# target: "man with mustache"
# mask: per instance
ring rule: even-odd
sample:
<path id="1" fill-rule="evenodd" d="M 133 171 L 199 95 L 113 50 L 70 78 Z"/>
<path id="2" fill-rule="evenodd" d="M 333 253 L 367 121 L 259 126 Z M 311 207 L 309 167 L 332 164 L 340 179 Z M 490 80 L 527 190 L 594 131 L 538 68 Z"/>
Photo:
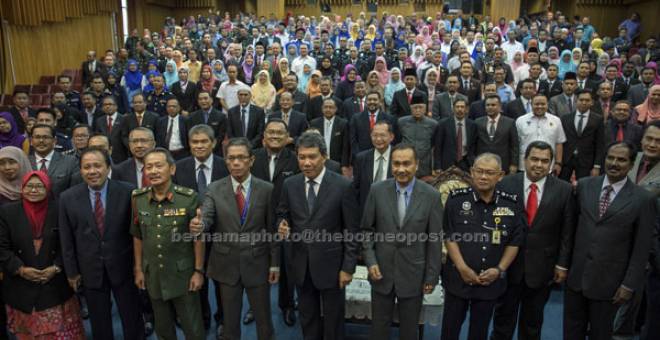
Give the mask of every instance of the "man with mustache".
<path id="1" fill-rule="evenodd" d="M 563 338 L 569 340 L 586 338 L 588 328 L 590 339 L 599 340 L 612 339 L 614 317 L 620 306 L 642 291 L 645 271 L 652 242 L 653 230 L 656 217 L 656 197 L 633 182 L 627 175 L 633 165 L 635 155 L 633 146 L 624 142 L 619 142 L 608 146 L 604 165 L 606 175 L 581 179 L 576 186 L 576 201 L 579 213 L 564 303 Z"/>

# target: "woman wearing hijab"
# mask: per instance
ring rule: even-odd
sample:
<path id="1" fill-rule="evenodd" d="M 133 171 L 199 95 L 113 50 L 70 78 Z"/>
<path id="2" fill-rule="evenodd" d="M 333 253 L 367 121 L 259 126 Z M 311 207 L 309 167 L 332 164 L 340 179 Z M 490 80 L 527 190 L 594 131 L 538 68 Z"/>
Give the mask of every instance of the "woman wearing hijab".
<path id="1" fill-rule="evenodd" d="M 219 89 L 221 84 L 220 81 L 215 78 L 211 65 L 207 64 L 202 66 L 202 69 L 200 73 L 200 77 L 198 85 L 201 90 L 211 93 L 213 99 L 215 98 Z"/>
<path id="2" fill-rule="evenodd" d="M 308 96 L 310 100 L 315 97 L 321 95 L 320 85 L 320 81 L 322 77 L 322 73 L 318 70 L 314 70 L 316 71 L 313 71 L 310 79 L 307 86 L 306 92 L 305 92 Z"/>
<path id="3" fill-rule="evenodd" d="M 221 59 L 215 59 L 210 64 L 212 68 L 214 77 L 221 83 L 222 83 L 228 80 L 229 78 L 227 74 L 225 69 L 224 64 Z"/>
<path id="4" fill-rule="evenodd" d="M 357 69 L 351 64 L 347 64 L 344 68 L 343 75 L 340 82 L 337 86 L 335 92 L 336 97 L 343 101 L 354 96 L 354 85 L 355 81 L 359 78 Z"/>
<path id="5" fill-rule="evenodd" d="M 130 111 L 130 108 L 127 96 L 125 87 L 118 83 L 120 80 L 114 70 L 110 70 L 107 74 L 106 81 L 106 87 L 113 95 L 117 102 L 117 108 L 118 112 L 122 113 L 126 113 Z M 169 88 L 165 84 L 165 89 Z"/>
<path id="6" fill-rule="evenodd" d="M 401 80 L 401 71 L 398 67 L 393 67 L 390 71 L 389 83 L 385 86 L 384 93 L 384 98 L 386 106 L 389 107 L 392 102 L 394 93 L 399 90 L 405 88 L 405 84 Z"/>
<path id="7" fill-rule="evenodd" d="M 289 67 L 290 63 L 287 58 L 283 57 L 278 62 L 277 67 L 273 73 L 272 82 L 276 90 L 278 91 L 283 88 L 283 81 L 289 74 L 294 74 Z"/>
<path id="8" fill-rule="evenodd" d="M 576 66 L 571 59 L 572 58 L 572 54 L 570 50 L 566 50 L 562 51 L 561 56 L 557 65 L 559 70 L 558 76 L 562 81 L 564 77 L 564 76 L 566 72 L 576 72 L 577 67 Z"/>
<path id="9" fill-rule="evenodd" d="M 660 119 L 660 85 L 656 84 L 651 87 L 647 97 L 643 103 L 635 107 L 635 110 L 637 118 L 637 122 L 642 125 L 645 125 L 652 122 Z"/>
<path id="10" fill-rule="evenodd" d="M 655 80 L 654 84 L 659 85 L 660 85 L 660 74 L 658 71 L 658 66 L 656 62 L 652 61 L 650 62 L 648 62 L 645 67 L 649 68 L 653 68 L 651 69 L 655 70 Z"/>
<path id="11" fill-rule="evenodd" d="M 370 71 L 367 76 L 366 83 L 366 92 L 367 94 L 373 91 L 376 91 L 380 93 L 380 99 L 384 98 L 384 86 L 381 85 L 378 72 L 376 71 Z"/>
<path id="12" fill-rule="evenodd" d="M 311 79 L 313 70 L 309 64 L 308 63 L 304 63 L 303 67 L 303 71 L 301 75 L 298 80 L 298 88 L 297 86 L 298 91 L 303 92 L 301 93 L 306 93 L 307 89 L 307 86 Z"/>
<path id="13" fill-rule="evenodd" d="M 602 48 L 603 42 L 604 41 L 599 38 L 595 38 L 597 39 L 593 39 L 590 46 L 591 46 L 591 51 L 595 53 L 596 53 L 597 56 L 599 56 L 604 53 L 603 49 Z"/>
<path id="14" fill-rule="evenodd" d="M 247 53 L 245 57 L 240 69 L 241 72 L 239 72 L 238 79 L 246 84 L 251 86 L 254 82 L 255 68 L 254 55 Z"/>
<path id="15" fill-rule="evenodd" d="M 339 79 L 337 70 L 333 67 L 331 58 L 327 56 L 324 56 L 321 61 L 321 62 L 318 67 L 323 77 L 330 77 L 333 81 L 333 88 L 336 83 L 337 83 L 338 77 Z"/>
<path id="16" fill-rule="evenodd" d="M 368 39 L 373 42 L 376 37 L 376 26 L 374 25 L 369 25 L 369 26 L 365 35 L 364 34 L 364 39 Z"/>
<path id="17" fill-rule="evenodd" d="M 558 65 L 560 61 L 560 54 L 558 49 L 556 46 L 552 46 L 548 48 L 548 63 L 551 64 Z"/>
<path id="18" fill-rule="evenodd" d="M 269 73 L 265 70 L 260 70 L 257 74 L 255 83 L 251 86 L 252 94 L 252 100 L 254 104 L 262 108 L 269 113 L 275 101 L 277 92 L 275 88 L 271 83 Z"/>
<path id="19" fill-rule="evenodd" d="M 440 80 L 440 76 L 436 68 L 431 68 L 426 73 L 423 83 L 419 86 L 419 90 L 427 94 L 428 100 L 427 108 L 429 112 L 432 107 L 433 102 L 436 95 L 441 93 L 445 90 Z"/>
<path id="20" fill-rule="evenodd" d="M 166 86 L 170 87 L 175 83 L 179 81 L 178 75 L 178 71 L 176 65 L 176 64 L 173 60 L 169 60 L 166 64 L 166 68 L 164 73 L 163 74 L 165 81 Z"/>
<path id="21" fill-rule="evenodd" d="M 516 73 L 516 70 L 526 64 L 524 60 L 524 57 L 523 52 L 519 51 L 515 51 L 510 66 L 514 74 Z"/>
<path id="22" fill-rule="evenodd" d="M 373 72 L 374 70 L 378 75 L 379 81 L 382 87 L 386 86 L 389 82 L 389 72 L 387 68 L 387 64 L 386 59 L 382 56 L 378 56 L 375 60 L 374 68 Z"/>
<path id="23" fill-rule="evenodd" d="M 605 71 L 606 67 L 610 64 L 610 58 L 608 54 L 607 53 L 603 53 L 598 57 L 597 62 L 596 75 L 597 75 L 602 78 L 604 78 Z"/>
<path id="24" fill-rule="evenodd" d="M 425 61 L 425 57 L 424 48 L 421 46 L 416 46 L 413 53 L 410 58 L 415 65 L 417 67 L 418 67 Z"/>
<path id="25" fill-rule="evenodd" d="M 7 146 L 0 149 L 0 206 L 10 202 L 15 202 L 20 199 L 22 178 L 29 171 L 31 171 L 31 165 L 29 160 L 24 151 L 14 146 Z"/>
<path id="26" fill-rule="evenodd" d="M 22 134 L 18 133 L 18 128 L 16 122 L 11 113 L 7 112 L 0 112 L 0 150 L 6 147 L 12 146 L 23 150 L 26 155 L 29 154 L 30 148 L 30 143 L 28 139 Z"/>
<path id="27" fill-rule="evenodd" d="M 45 173 L 40 171 L 30 171 L 22 178 L 21 197 L 19 201 L 6 204 L 0 207 L 0 263 L 5 273 L 2 285 L 4 299 L 7 306 L 8 328 L 18 339 L 65 339 L 70 340 L 85 339 L 85 332 L 80 314 L 80 306 L 69 285 L 66 276 L 61 267 L 61 253 L 57 222 L 58 204 L 51 197 L 51 181 Z"/>
<path id="28" fill-rule="evenodd" d="M 573 63 L 577 66 L 582 62 L 582 55 L 583 57 L 582 49 L 577 47 L 572 50 L 572 55 L 571 59 Z"/>
<path id="29" fill-rule="evenodd" d="M 128 101 L 132 103 L 132 97 L 136 94 L 141 92 L 143 86 L 144 76 L 140 71 L 137 62 L 133 59 L 129 59 L 128 61 L 126 70 L 124 74 L 121 79 L 120 84 L 126 88 Z"/>

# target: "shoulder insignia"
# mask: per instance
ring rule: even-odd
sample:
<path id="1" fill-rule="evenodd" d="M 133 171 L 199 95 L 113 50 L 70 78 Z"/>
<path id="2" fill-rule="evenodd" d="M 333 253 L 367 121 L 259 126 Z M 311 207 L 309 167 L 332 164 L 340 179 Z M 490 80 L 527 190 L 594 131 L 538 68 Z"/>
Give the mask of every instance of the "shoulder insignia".
<path id="1" fill-rule="evenodd" d="M 145 193 L 149 191 L 149 187 L 145 187 L 138 189 L 134 189 L 132 192 L 132 196 L 138 196 Z"/>
<path id="2" fill-rule="evenodd" d="M 178 186 L 174 186 L 173 190 L 178 193 L 181 194 L 188 196 L 192 196 L 194 192 L 194 190 L 190 189 L 190 188 Z"/>
<path id="3" fill-rule="evenodd" d="M 471 188 L 459 188 L 457 189 L 452 189 L 450 192 L 450 196 L 452 197 L 464 195 L 469 193 L 472 191 Z"/>
<path id="4" fill-rule="evenodd" d="M 513 194 L 506 192 L 503 191 L 497 190 L 497 194 L 501 197 L 509 200 L 513 202 L 517 202 L 517 194 Z"/>

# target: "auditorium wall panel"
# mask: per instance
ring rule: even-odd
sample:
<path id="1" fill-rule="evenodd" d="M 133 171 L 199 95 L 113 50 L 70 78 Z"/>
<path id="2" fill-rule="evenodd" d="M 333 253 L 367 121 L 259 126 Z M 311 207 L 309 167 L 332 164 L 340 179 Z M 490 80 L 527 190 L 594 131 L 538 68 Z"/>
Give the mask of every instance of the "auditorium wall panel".
<path id="1" fill-rule="evenodd" d="M 320 5 L 290 6 L 285 6 L 285 12 L 294 14 L 295 15 L 316 16 L 318 18 L 321 14 L 326 16 L 333 15 L 340 15 L 345 18 L 349 12 L 355 19 L 362 11 L 369 17 L 366 3 L 363 3 L 359 5 L 331 5 L 331 13 L 321 13 Z M 390 5 L 379 5 L 377 11 L 377 16 L 380 20 L 383 12 L 386 12 L 393 15 L 398 15 L 407 16 L 417 12 L 418 17 L 426 17 L 430 16 L 434 18 L 436 13 L 442 11 L 442 4 L 440 3 L 426 4 L 424 11 L 416 11 L 416 10 L 412 0 L 408 4 Z M 267 13 L 260 13 L 267 16 Z"/>
<path id="2" fill-rule="evenodd" d="M 113 46 L 112 23 L 112 16 L 108 14 L 69 19 L 63 22 L 53 23 L 45 23 L 38 26 L 29 26 L 3 25 L 3 32 L 7 38 L 3 39 L 4 61 L 3 89 L 5 93 L 11 93 L 15 84 L 28 84 L 37 83 L 41 75 L 55 75 L 68 68 L 73 69 L 80 68 L 88 50 L 95 50 L 99 53 Z"/>

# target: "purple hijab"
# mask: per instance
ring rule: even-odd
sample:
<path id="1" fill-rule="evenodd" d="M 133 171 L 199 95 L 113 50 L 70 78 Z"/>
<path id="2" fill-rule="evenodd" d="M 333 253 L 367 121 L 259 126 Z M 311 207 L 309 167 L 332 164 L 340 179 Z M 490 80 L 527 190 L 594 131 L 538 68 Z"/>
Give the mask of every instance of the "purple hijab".
<path id="1" fill-rule="evenodd" d="M 26 137 L 18 132 L 17 124 L 12 114 L 8 112 L 0 112 L 0 117 L 8 121 L 11 126 L 11 130 L 7 133 L 0 133 L 0 148 L 8 146 L 14 146 L 20 149 L 22 149 Z"/>

